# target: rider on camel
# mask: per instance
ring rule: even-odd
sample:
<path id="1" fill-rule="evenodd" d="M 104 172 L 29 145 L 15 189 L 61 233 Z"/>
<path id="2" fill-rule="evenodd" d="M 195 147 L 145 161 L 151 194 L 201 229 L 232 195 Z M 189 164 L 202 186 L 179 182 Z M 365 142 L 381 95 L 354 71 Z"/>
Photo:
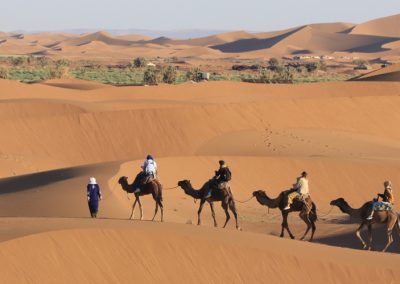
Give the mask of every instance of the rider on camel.
<path id="1" fill-rule="evenodd" d="M 392 185 L 390 181 L 385 181 L 384 184 L 384 193 L 382 194 L 378 193 L 376 199 L 374 199 L 372 205 L 370 209 L 370 213 L 368 215 L 367 220 L 372 220 L 373 216 L 375 210 L 383 210 L 381 209 L 387 210 L 391 210 L 393 209 L 394 201 L 394 197 L 392 189 Z M 379 197 L 381 197 L 383 201 L 379 201 Z"/>
<path id="2" fill-rule="evenodd" d="M 221 160 L 219 162 L 220 167 L 216 172 L 215 170 L 215 175 L 212 180 L 213 181 L 208 188 L 205 193 L 205 198 L 207 198 L 211 197 L 213 187 L 219 188 L 217 189 L 221 190 L 227 187 L 228 183 L 231 179 L 232 175 L 230 170 L 226 164 L 225 161 Z"/>
<path id="3" fill-rule="evenodd" d="M 308 176 L 307 172 L 303 171 L 301 174 L 301 176 L 297 178 L 297 181 L 293 188 L 290 190 L 288 194 L 286 194 L 285 201 L 286 207 L 282 210 L 289 210 L 291 205 L 296 198 L 297 198 L 303 201 L 308 197 L 309 197 L 309 189 L 307 176 Z"/>

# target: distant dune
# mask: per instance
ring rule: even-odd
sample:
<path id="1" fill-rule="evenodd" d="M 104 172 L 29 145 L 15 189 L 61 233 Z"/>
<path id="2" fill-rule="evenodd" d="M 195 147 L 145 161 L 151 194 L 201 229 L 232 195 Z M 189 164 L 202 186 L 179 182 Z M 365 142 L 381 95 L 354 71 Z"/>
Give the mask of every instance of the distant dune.
<path id="1" fill-rule="evenodd" d="M 74 59 L 95 58 L 101 58 L 126 59 L 134 56 L 155 57 L 168 57 L 209 58 L 243 58 L 247 59 L 292 56 L 297 54 L 332 55 L 340 53 L 342 57 L 362 57 L 370 60 L 377 59 L 396 61 L 400 60 L 400 49 L 398 45 L 400 34 L 398 27 L 399 15 L 389 16 L 357 25 L 350 23 L 321 23 L 311 24 L 279 31 L 251 33 L 244 31 L 234 31 L 203 37 L 178 40 L 164 36 L 153 38 L 136 34 L 115 36 L 109 33 L 102 31 L 80 35 L 57 33 L 15 34 L 0 33 L 0 54 L 30 54 L 60 57 L 69 57 Z"/>
<path id="2" fill-rule="evenodd" d="M 104 32 L 98 32 L 94 33 L 71 39 L 66 40 L 59 44 L 61 46 L 80 46 L 88 44 L 94 41 L 97 41 L 105 43 L 109 45 L 126 46 L 130 45 L 134 43 L 133 41 L 117 38 L 113 37 L 111 34 Z"/>
<path id="3" fill-rule="evenodd" d="M 372 35 L 390 37 L 400 37 L 400 27 L 399 29 L 400 21 L 400 14 L 390 16 L 369 21 L 358 25 L 353 28 L 351 32 L 353 34 L 357 34 Z"/>
<path id="4" fill-rule="evenodd" d="M 311 53 L 343 51 L 352 52 L 376 52 L 385 51 L 380 46 L 393 41 L 397 38 L 389 38 L 372 36 L 352 35 L 341 33 L 330 33 L 316 27 L 310 26 L 306 26 L 271 38 L 261 39 L 243 39 L 222 45 L 213 46 L 212 48 L 218 49 L 223 52 L 231 52 L 236 53 L 259 50 L 259 49 L 284 50 L 288 47 L 293 46 L 299 47 L 297 53 Z"/>

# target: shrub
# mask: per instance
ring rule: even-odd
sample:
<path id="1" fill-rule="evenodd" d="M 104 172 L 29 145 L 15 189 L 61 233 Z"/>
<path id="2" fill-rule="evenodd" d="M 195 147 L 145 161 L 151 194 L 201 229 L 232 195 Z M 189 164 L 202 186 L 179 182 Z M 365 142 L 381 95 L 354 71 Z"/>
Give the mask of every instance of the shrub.
<path id="1" fill-rule="evenodd" d="M 271 58 L 268 62 L 269 66 L 268 68 L 271 70 L 275 71 L 279 71 L 278 70 L 283 68 L 283 64 L 279 60 L 275 58 Z"/>
<path id="2" fill-rule="evenodd" d="M 20 57 L 20 56 L 18 57 L 12 57 L 11 59 L 11 63 L 13 66 L 17 66 L 22 65 L 27 62 L 27 59 L 24 57 Z"/>
<path id="3" fill-rule="evenodd" d="M 164 70 L 163 75 L 163 82 L 168 84 L 172 84 L 175 83 L 177 76 L 177 72 L 176 68 L 172 66 L 169 66 Z"/>
<path id="4" fill-rule="evenodd" d="M 270 70 L 262 68 L 259 68 L 258 78 L 258 82 L 261 83 L 272 83 L 273 81 L 274 76 L 272 72 Z"/>
<path id="5" fill-rule="evenodd" d="M 289 67 L 285 67 L 280 70 L 280 71 L 275 73 L 274 75 L 273 82 L 276 83 L 293 83 L 294 79 L 295 69 Z"/>
<path id="6" fill-rule="evenodd" d="M 43 67 L 47 66 L 48 64 L 49 66 L 50 61 L 48 57 L 44 56 L 39 56 L 41 57 L 37 57 L 36 59 L 39 65 Z"/>
<path id="7" fill-rule="evenodd" d="M 189 80 L 197 82 L 200 82 L 202 79 L 202 74 L 201 70 L 197 67 L 197 68 L 192 69 L 188 71 L 187 71 L 186 75 L 186 79 Z"/>
<path id="8" fill-rule="evenodd" d="M 64 66 L 56 66 L 55 68 L 51 68 L 49 72 L 49 78 L 47 79 L 59 79 L 67 76 L 69 72 L 69 71 L 68 67 Z"/>
<path id="9" fill-rule="evenodd" d="M 147 62 L 145 58 L 141 57 L 136 57 L 138 58 L 135 58 L 131 64 L 132 67 L 136 68 L 140 68 L 145 67 Z"/>
<path id="10" fill-rule="evenodd" d="M 1 67 L 0 68 L 0 79 L 8 79 L 9 77 L 9 73 L 7 68 Z"/>
<path id="11" fill-rule="evenodd" d="M 365 65 L 363 66 L 369 65 L 368 61 L 367 61 L 363 59 L 355 59 L 357 60 L 353 60 L 352 64 L 353 62 L 353 64 L 358 66 L 362 66 Z"/>
<path id="12" fill-rule="evenodd" d="M 55 64 L 56 64 L 56 67 L 66 67 L 70 66 L 70 61 L 66 59 L 59 59 L 61 60 L 57 60 Z"/>
<path id="13" fill-rule="evenodd" d="M 159 80 L 158 81 L 158 76 L 156 68 L 150 67 L 146 69 L 144 73 L 144 84 L 149 85 L 157 85 Z"/>
<path id="14" fill-rule="evenodd" d="M 327 66 L 325 62 L 326 61 L 320 60 L 317 64 L 317 69 L 320 70 L 325 71 L 327 70 Z"/>

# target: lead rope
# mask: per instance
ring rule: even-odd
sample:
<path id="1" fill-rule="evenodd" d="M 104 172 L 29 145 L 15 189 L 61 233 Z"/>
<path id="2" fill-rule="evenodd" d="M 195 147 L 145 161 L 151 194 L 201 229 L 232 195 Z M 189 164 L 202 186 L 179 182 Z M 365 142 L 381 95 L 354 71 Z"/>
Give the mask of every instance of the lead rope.
<path id="1" fill-rule="evenodd" d="M 321 216 L 318 217 L 322 217 L 321 218 L 326 216 L 330 214 L 334 207 L 332 204 L 331 207 L 329 211 L 325 214 L 324 214 Z M 317 211 L 319 211 L 318 209 Z"/>
<path id="2" fill-rule="evenodd" d="M 234 199 L 236 203 L 237 202 L 242 203 L 246 203 L 250 201 L 250 200 L 254 198 L 254 196 L 253 196 L 248 199 L 244 201 L 242 201 Z"/>

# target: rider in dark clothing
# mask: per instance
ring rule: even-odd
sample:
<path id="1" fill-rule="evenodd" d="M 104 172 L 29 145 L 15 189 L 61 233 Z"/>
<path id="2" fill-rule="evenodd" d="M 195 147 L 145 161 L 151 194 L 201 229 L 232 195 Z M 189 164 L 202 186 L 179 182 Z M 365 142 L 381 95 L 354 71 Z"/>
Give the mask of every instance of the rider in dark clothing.
<path id="1" fill-rule="evenodd" d="M 211 197 L 213 187 L 214 188 L 215 187 L 219 189 L 221 189 L 225 187 L 227 182 L 231 180 L 231 176 L 232 176 L 230 169 L 226 166 L 225 161 L 221 160 L 219 162 L 220 167 L 216 172 L 215 170 L 215 175 L 212 180 L 209 187 L 206 191 L 205 194 L 205 198 L 207 198 Z"/>

